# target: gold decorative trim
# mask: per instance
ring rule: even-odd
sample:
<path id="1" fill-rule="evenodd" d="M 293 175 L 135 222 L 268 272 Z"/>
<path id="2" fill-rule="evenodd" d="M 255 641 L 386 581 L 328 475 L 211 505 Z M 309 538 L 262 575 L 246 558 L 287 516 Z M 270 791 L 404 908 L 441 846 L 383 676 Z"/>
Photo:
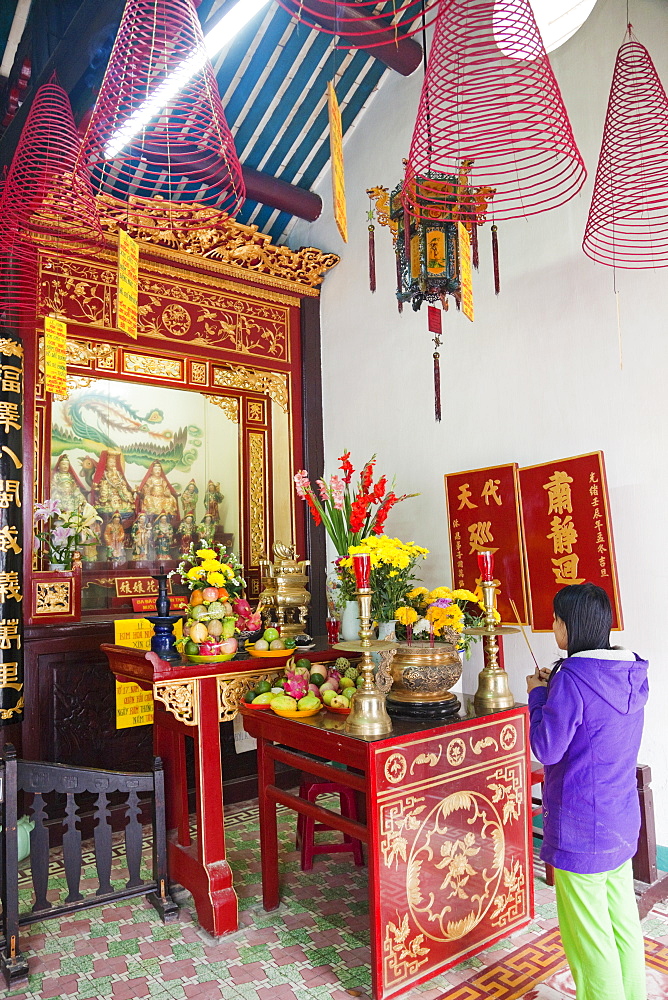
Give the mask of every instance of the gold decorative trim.
<path id="1" fill-rule="evenodd" d="M 251 672 L 217 677 L 219 713 L 219 721 L 224 722 L 232 721 L 238 713 L 239 703 L 248 690 L 257 683 L 264 680 L 271 682 L 280 675 L 281 671 L 262 672 L 256 671 Z"/>
<path id="2" fill-rule="evenodd" d="M 239 400 L 235 397 L 226 397 L 209 395 L 205 395 L 204 398 L 214 405 L 220 408 L 228 419 L 234 423 L 239 423 Z"/>
<path id="3" fill-rule="evenodd" d="M 271 372 L 248 368 L 241 366 L 226 365 L 223 367 L 215 365 L 213 375 L 213 384 L 220 387 L 231 388 L 267 393 L 281 408 L 286 413 L 288 406 L 287 377 L 284 373 Z"/>
<path id="4" fill-rule="evenodd" d="M 71 614 L 73 597 L 72 580 L 61 582 L 37 582 L 35 588 L 35 608 L 33 613 L 34 617 L 57 614 Z"/>
<path id="5" fill-rule="evenodd" d="M 191 361 L 190 364 L 191 382 L 195 384 L 207 385 L 208 381 L 207 362 Z"/>
<path id="6" fill-rule="evenodd" d="M 112 345 L 103 342 L 95 343 L 91 341 L 79 341 L 67 337 L 66 344 L 66 367 L 92 368 L 92 362 L 97 362 L 98 366 L 101 362 L 111 358 L 113 367 L 115 367 L 115 349 Z M 44 370 L 44 337 L 40 335 L 38 345 L 38 370 L 43 374 Z"/>
<path id="7" fill-rule="evenodd" d="M 264 423 L 264 402 L 260 400 L 247 400 L 247 419 L 252 422 L 259 423 Z"/>
<path id="8" fill-rule="evenodd" d="M 266 548 L 265 525 L 264 453 L 265 449 L 265 437 L 263 433 L 248 433 L 250 511 L 250 545 L 251 565 L 257 565 Z"/>
<path id="9" fill-rule="evenodd" d="M 153 692 L 155 700 L 161 701 L 167 710 L 179 721 L 189 726 L 197 726 L 199 722 L 199 702 L 195 679 L 156 683 L 153 687 Z"/>
<path id="10" fill-rule="evenodd" d="M 136 354 L 125 353 L 123 359 L 123 372 L 150 377 L 157 377 L 169 379 L 175 379 L 182 382 L 184 375 L 184 362 L 178 359 L 159 358 Z"/>
<path id="11" fill-rule="evenodd" d="M 24 710 L 25 705 L 24 696 L 22 695 L 15 706 L 5 709 L 0 709 L 0 720 L 5 721 L 12 718 L 13 715 L 20 713 Z"/>

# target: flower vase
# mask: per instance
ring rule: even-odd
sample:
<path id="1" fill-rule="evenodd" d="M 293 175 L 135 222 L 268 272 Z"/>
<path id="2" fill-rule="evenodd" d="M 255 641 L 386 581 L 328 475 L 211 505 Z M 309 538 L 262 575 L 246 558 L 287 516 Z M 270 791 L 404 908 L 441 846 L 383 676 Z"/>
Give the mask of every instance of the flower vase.
<path id="1" fill-rule="evenodd" d="M 49 559 L 49 571 L 67 571 L 66 564 L 63 562 L 54 562 Z"/>
<path id="2" fill-rule="evenodd" d="M 395 629 L 397 622 L 396 618 L 385 622 L 378 622 L 378 640 L 392 640 L 396 639 Z"/>
<path id="3" fill-rule="evenodd" d="M 356 641 L 359 637 L 359 630 L 360 624 L 358 604 L 356 600 L 350 600 L 345 603 L 341 620 L 341 637 L 343 641 Z"/>

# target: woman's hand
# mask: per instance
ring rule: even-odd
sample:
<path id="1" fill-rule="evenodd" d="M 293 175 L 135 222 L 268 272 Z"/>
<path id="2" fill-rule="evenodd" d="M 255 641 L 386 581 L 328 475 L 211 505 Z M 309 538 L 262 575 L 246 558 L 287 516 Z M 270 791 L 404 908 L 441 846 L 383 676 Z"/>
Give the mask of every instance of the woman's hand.
<path id="1" fill-rule="evenodd" d="M 530 693 L 535 687 L 546 687 L 549 677 L 549 670 L 537 670 L 526 677 L 527 685 L 527 693 Z"/>

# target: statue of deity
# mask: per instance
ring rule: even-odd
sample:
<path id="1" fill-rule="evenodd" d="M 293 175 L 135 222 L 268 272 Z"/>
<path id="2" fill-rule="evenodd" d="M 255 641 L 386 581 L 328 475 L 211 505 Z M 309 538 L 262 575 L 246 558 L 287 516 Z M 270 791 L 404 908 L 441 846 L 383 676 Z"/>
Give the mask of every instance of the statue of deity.
<path id="1" fill-rule="evenodd" d="M 211 516 L 212 521 L 217 524 L 220 520 L 219 504 L 223 501 L 224 495 L 219 491 L 220 483 L 215 483 L 211 480 L 209 480 L 204 498 L 206 514 Z"/>
<path id="2" fill-rule="evenodd" d="M 57 460 L 51 474 L 51 488 L 50 493 L 51 499 L 58 499 L 62 513 L 68 513 L 78 508 L 80 504 L 87 501 L 87 495 L 82 484 L 72 469 L 69 457 L 65 452 Z"/>
<path id="3" fill-rule="evenodd" d="M 184 520 L 188 515 L 192 516 L 194 521 L 196 514 L 196 508 L 199 491 L 195 481 L 191 479 L 185 487 L 179 498 L 181 503 L 182 513 Z"/>
<path id="4" fill-rule="evenodd" d="M 104 539 L 108 549 L 108 557 L 114 561 L 119 561 L 124 558 L 125 538 L 125 530 L 123 526 L 120 512 L 116 510 L 104 530 Z"/>
<path id="5" fill-rule="evenodd" d="M 155 547 L 155 554 L 156 558 L 169 558 L 171 553 L 170 551 L 174 540 L 174 530 L 166 514 L 161 514 L 153 526 L 153 539 Z"/>
<path id="6" fill-rule="evenodd" d="M 122 515 L 128 515 L 135 512 L 135 500 L 134 495 L 122 471 L 121 456 L 119 452 L 107 451 L 102 453 L 94 479 L 94 491 L 97 509 L 102 512 L 113 513 L 117 512 Z"/>
<path id="7" fill-rule="evenodd" d="M 200 538 L 200 544 L 204 547 L 210 547 L 213 545 L 215 537 L 216 525 L 210 513 L 206 513 L 203 518 L 203 521 L 196 527 Z"/>
<path id="8" fill-rule="evenodd" d="M 146 560 L 149 556 L 149 549 L 152 539 L 152 526 L 146 513 L 140 512 L 131 530 L 133 549 L 132 555 L 134 560 Z"/>
<path id="9" fill-rule="evenodd" d="M 185 554 L 188 552 L 191 542 L 195 541 L 197 534 L 197 527 L 192 514 L 186 514 L 178 526 L 179 544 L 180 553 Z"/>
<path id="10" fill-rule="evenodd" d="M 139 495 L 141 499 L 141 510 L 145 513 L 158 516 L 162 514 L 173 515 L 178 515 L 178 505 L 175 491 L 168 480 L 159 461 L 154 461 L 151 465 L 139 488 Z"/>
<path id="11" fill-rule="evenodd" d="M 100 521 L 95 521 L 87 530 L 86 536 L 82 539 L 81 548 L 83 562 L 88 564 L 96 562 L 98 558 L 98 547 L 102 541 L 102 527 Z"/>

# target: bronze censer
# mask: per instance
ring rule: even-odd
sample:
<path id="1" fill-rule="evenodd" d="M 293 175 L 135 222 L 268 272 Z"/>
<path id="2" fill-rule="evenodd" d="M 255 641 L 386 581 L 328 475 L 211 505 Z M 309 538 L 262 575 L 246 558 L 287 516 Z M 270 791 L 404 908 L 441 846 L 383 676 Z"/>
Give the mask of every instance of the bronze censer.
<path id="1" fill-rule="evenodd" d="M 450 690 L 462 675 L 462 663 L 455 646 L 449 643 L 420 642 L 398 643 L 390 668 L 393 683 L 387 698 L 387 711 L 392 718 L 443 720 L 457 714 L 461 706 L 460 701 Z"/>
<path id="2" fill-rule="evenodd" d="M 294 638 L 306 631 L 308 608 L 311 596 L 307 589 L 308 577 L 305 571 L 310 561 L 296 559 L 294 545 L 289 546 L 277 541 L 273 546 L 274 563 L 264 556 L 259 559 L 261 577 L 262 591 L 259 596 L 258 605 L 264 628 L 274 626 L 283 638 Z"/>

